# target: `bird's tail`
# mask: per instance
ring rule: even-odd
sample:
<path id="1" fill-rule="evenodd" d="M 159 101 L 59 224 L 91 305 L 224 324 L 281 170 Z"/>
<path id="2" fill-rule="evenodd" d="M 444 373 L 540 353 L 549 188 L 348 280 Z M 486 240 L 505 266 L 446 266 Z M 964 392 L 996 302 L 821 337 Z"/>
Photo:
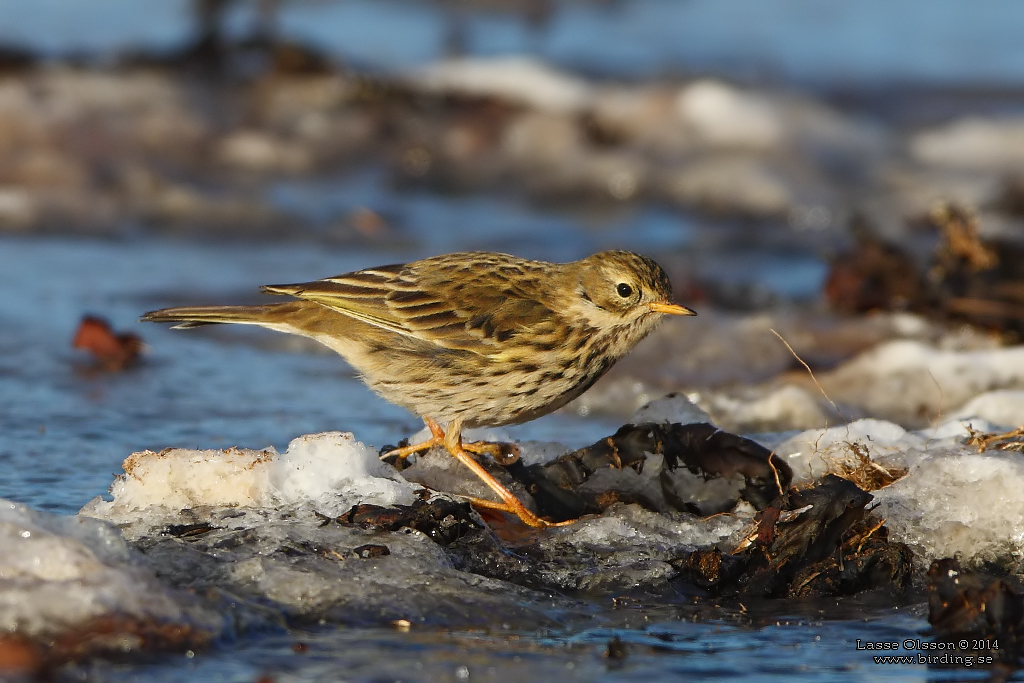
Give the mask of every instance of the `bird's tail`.
<path id="1" fill-rule="evenodd" d="M 226 323 L 265 325 L 272 324 L 282 308 L 289 304 L 269 304 L 250 306 L 204 306 L 167 308 L 148 312 L 141 317 L 139 321 L 176 323 L 172 329 L 185 329 L 209 324 Z"/>

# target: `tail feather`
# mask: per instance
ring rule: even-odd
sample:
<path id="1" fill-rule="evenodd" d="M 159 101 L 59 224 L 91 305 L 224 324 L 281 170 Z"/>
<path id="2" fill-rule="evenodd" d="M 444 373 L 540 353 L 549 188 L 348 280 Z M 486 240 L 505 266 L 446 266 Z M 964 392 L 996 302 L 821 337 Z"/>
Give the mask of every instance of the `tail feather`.
<path id="1" fill-rule="evenodd" d="M 211 324 L 226 323 L 263 325 L 269 322 L 273 311 L 282 304 L 272 304 L 270 305 L 244 306 L 207 306 L 167 308 L 148 312 L 141 317 L 139 321 L 156 322 L 169 322 L 176 323 L 172 329 L 186 329 Z"/>

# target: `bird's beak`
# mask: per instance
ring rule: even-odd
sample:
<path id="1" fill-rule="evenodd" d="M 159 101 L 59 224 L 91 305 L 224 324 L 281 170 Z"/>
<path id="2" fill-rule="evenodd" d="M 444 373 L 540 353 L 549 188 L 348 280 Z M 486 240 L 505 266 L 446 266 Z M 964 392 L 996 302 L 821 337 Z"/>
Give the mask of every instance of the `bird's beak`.
<path id="1" fill-rule="evenodd" d="M 648 304 L 649 309 L 653 312 L 672 315 L 677 315 L 692 316 L 697 315 L 695 311 L 674 303 L 658 302 L 653 302 Z"/>

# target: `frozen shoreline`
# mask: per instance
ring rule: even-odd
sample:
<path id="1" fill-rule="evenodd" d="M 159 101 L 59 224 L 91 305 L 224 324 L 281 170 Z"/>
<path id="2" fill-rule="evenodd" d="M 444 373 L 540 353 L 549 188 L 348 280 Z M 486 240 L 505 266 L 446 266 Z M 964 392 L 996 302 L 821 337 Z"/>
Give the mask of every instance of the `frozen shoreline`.
<path id="1" fill-rule="evenodd" d="M 81 639 L 102 620 L 116 622 L 124 649 L 189 650 L 249 633 L 319 621 L 356 625 L 431 625 L 449 628 L 555 626 L 575 610 L 572 599 L 551 597 L 550 589 L 612 596 L 624 590 L 661 592 L 681 575 L 676 559 L 694 551 L 736 547 L 756 515 L 743 501 L 733 513 L 703 519 L 686 513 L 656 513 L 620 503 L 565 528 L 538 532 L 511 545 L 520 555 L 518 570 L 501 569 L 514 583 L 477 574 L 496 540 L 466 516 L 452 546 L 410 526 L 393 531 L 340 522 L 342 513 L 359 504 L 407 506 L 417 500 L 452 500 L 409 483 L 349 434 L 328 433 L 299 437 L 282 453 L 239 449 L 134 453 L 111 490 L 114 501 L 94 500 L 76 517 L 54 516 L 7 502 L 0 522 L 10 550 L 2 567 L 7 597 L 0 615 L 7 627 L 31 638 Z M 911 545 L 918 585 L 930 560 L 957 554 L 965 565 L 1016 567 L 1022 553 L 1024 469 L 1016 453 L 983 453 L 964 443 L 967 423 L 980 430 L 992 427 L 976 416 L 968 423 L 953 419 L 935 429 L 911 433 L 888 421 L 864 420 L 826 430 L 810 430 L 784 440 L 775 450 L 792 465 L 799 483 L 819 478 L 838 463 L 865 454 L 888 471 L 907 470 L 906 475 L 872 494 L 878 504 L 871 518 L 886 520 L 890 540 Z M 641 414 L 642 419 L 703 419 L 698 408 L 679 397 L 655 403 Z M 643 473 L 627 469 L 616 476 L 657 481 L 656 464 Z M 94 643 L 84 656 L 112 656 L 109 643 Z M 449 481 L 467 480 L 465 474 L 442 463 Z M 173 626 L 179 638 L 159 637 Z M 975 405 L 999 404 L 995 396 Z"/>

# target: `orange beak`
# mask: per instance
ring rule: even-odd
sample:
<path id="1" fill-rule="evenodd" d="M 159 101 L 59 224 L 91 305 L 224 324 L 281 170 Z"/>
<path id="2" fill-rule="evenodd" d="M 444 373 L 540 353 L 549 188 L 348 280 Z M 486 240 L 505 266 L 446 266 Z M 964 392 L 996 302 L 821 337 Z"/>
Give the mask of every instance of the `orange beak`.
<path id="1" fill-rule="evenodd" d="M 693 316 L 697 315 L 695 311 L 674 303 L 656 302 L 648 304 L 649 309 L 654 312 L 672 315 L 678 315 Z"/>

